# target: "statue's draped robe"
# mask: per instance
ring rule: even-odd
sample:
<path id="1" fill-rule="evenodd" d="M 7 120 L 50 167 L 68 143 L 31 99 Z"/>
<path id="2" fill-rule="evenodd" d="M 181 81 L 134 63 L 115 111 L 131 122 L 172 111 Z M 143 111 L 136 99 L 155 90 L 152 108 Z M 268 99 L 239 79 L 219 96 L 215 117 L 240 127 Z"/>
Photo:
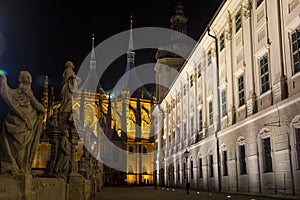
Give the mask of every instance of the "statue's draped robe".
<path id="1" fill-rule="evenodd" d="M 29 173 L 31 170 L 31 166 L 33 162 L 34 156 L 36 152 L 39 139 L 42 129 L 41 117 L 44 114 L 40 112 L 34 107 L 41 105 L 37 105 L 37 100 L 33 101 L 24 94 L 20 88 L 15 89 L 11 89 L 6 85 L 2 85 L 1 91 L 1 95 L 10 108 L 10 110 L 4 121 L 2 128 L 0 142 L 1 140 L 1 173 L 7 173 L 5 172 L 16 173 Z"/>

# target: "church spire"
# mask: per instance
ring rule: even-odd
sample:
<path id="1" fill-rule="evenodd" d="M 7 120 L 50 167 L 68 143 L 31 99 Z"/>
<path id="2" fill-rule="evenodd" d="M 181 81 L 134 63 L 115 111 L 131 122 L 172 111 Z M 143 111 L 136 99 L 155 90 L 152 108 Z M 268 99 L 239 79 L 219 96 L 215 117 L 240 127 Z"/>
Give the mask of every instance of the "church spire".
<path id="1" fill-rule="evenodd" d="M 88 74 L 81 88 L 82 91 L 91 92 L 96 92 L 98 87 L 99 79 L 97 75 L 96 66 L 96 60 L 95 53 L 94 42 L 95 38 L 93 33 L 92 35 L 92 47 L 89 67 L 90 69 Z"/>
<path id="2" fill-rule="evenodd" d="M 94 42 L 94 38 L 95 40 L 94 36 L 94 32 L 92 35 L 92 48 L 91 53 L 90 64 L 90 68 L 96 69 L 96 61 L 95 55 Z"/>
<path id="3" fill-rule="evenodd" d="M 132 14 L 130 17 L 130 29 L 129 44 L 127 54 L 127 62 L 126 71 L 128 71 L 133 68 L 134 68 L 135 64 L 134 61 L 135 63 L 135 56 L 133 42 L 133 23 Z"/>
<path id="4" fill-rule="evenodd" d="M 133 30 L 133 19 L 131 14 L 130 19 L 130 33 L 129 44 L 128 51 L 133 51 L 134 50 L 133 43 L 132 28 Z"/>

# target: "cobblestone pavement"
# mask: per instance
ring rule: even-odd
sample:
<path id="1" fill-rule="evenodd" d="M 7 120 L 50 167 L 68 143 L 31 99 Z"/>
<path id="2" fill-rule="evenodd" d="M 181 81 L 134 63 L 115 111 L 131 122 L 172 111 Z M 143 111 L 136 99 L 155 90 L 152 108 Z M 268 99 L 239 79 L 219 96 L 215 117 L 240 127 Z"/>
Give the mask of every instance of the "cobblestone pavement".
<path id="1" fill-rule="evenodd" d="M 284 199 L 266 197 L 260 196 L 242 195 L 234 194 L 216 193 L 191 190 L 189 195 L 185 193 L 187 192 L 183 189 L 179 189 L 159 188 L 155 189 L 152 187 L 105 187 L 102 192 L 98 193 L 94 199 L 95 200 L 121 200 L 119 199 L 127 200 L 161 200 L 187 200 L 185 199 L 192 200 L 200 200 L 198 199 L 205 200 L 282 200 Z M 283 198 L 288 199 L 290 198 Z"/>

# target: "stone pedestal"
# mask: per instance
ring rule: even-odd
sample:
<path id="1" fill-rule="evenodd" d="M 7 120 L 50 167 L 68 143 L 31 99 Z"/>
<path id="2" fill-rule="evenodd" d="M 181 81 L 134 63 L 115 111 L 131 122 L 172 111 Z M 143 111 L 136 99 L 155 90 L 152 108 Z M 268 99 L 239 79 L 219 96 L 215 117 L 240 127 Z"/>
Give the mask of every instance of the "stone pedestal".
<path id="1" fill-rule="evenodd" d="M 0 178 L 0 200 L 13 200 L 18 199 L 31 200 L 31 192 L 32 180 L 32 176 L 30 175 L 1 175 Z"/>
<path id="2" fill-rule="evenodd" d="M 78 174 L 71 174 L 69 178 L 68 189 L 69 189 L 68 194 L 68 200 L 85 200 L 90 199 L 91 194 L 90 193 L 90 181 L 85 179 L 82 175 Z"/>
<path id="3" fill-rule="evenodd" d="M 30 175 L 0 175 L 0 200 L 58 200 L 66 200 L 66 184 L 63 179 L 51 178 L 34 178 Z"/>

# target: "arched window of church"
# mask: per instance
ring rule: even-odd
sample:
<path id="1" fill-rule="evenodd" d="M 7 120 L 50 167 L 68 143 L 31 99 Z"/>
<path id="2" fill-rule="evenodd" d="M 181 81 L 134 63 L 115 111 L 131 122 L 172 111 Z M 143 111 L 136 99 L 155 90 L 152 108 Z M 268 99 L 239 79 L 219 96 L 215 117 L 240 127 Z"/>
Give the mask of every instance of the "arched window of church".
<path id="1" fill-rule="evenodd" d="M 129 146 L 129 153 L 133 153 L 133 147 L 131 146 Z"/>
<path id="2" fill-rule="evenodd" d="M 147 168 L 144 164 L 143 169 L 143 174 L 147 174 Z"/>
<path id="3" fill-rule="evenodd" d="M 145 147 L 143 147 L 143 154 L 147 154 L 147 148 Z"/>
<path id="4" fill-rule="evenodd" d="M 131 164 L 128 169 L 128 174 L 133 174 L 133 166 Z"/>

